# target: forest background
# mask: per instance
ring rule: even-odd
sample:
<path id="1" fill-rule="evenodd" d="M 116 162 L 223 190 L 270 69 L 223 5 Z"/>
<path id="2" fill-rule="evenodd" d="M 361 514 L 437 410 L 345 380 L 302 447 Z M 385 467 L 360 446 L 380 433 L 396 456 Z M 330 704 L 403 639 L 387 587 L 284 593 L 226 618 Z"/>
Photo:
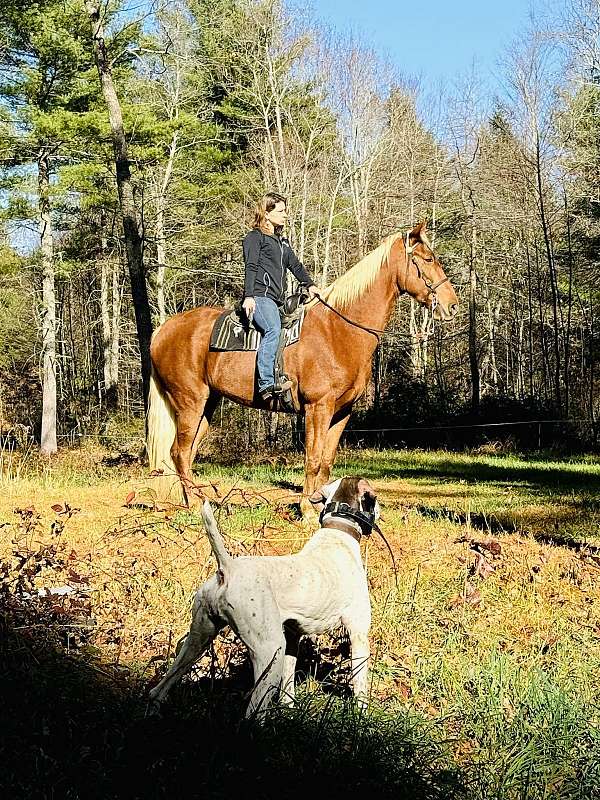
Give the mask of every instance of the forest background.
<path id="1" fill-rule="evenodd" d="M 461 311 L 453 323 L 430 330 L 429 312 L 403 298 L 375 356 L 372 381 L 353 424 L 358 430 L 412 427 L 428 428 L 437 447 L 451 426 L 552 419 L 552 441 L 587 450 L 598 442 L 600 327 L 598 241 L 600 234 L 600 4 L 595 0 L 569 0 L 559 13 L 540 14 L 505 53 L 497 90 L 475 73 L 436 88 L 401 72 L 356 35 L 329 30 L 309 9 L 273 0 L 177 0 L 99 5 L 93 0 L 0 1 L 0 431 L 18 441 L 38 441 L 45 454 L 89 436 L 120 449 L 143 437 L 144 388 L 150 332 L 170 315 L 201 304 L 231 305 L 240 299 L 243 271 L 241 244 L 256 198 L 271 187 L 289 197 L 289 239 L 319 285 L 330 283 L 388 235 L 427 218 L 432 243 L 461 297 Z M 227 422 L 217 444 L 289 445 L 298 440 L 298 422 L 223 404 L 216 420 Z M 522 445 L 540 443 L 537 423 L 504 428 Z M 468 428 L 459 427 L 458 441 L 469 440 Z"/>

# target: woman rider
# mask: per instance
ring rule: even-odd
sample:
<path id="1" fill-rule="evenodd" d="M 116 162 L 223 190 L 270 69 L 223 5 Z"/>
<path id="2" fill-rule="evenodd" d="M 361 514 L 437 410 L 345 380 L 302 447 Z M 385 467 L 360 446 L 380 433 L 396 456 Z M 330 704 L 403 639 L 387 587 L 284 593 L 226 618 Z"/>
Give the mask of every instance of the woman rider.
<path id="1" fill-rule="evenodd" d="M 287 219 L 286 198 L 274 192 L 269 192 L 257 203 L 253 228 L 243 239 L 243 251 L 245 267 L 244 298 L 242 306 L 247 316 L 253 316 L 253 322 L 262 335 L 257 357 L 258 379 L 258 391 L 263 400 L 269 400 L 275 395 L 291 388 L 291 381 L 285 381 L 279 385 L 275 384 L 274 369 L 281 328 L 279 307 L 283 304 L 285 296 L 286 268 L 290 270 L 301 286 L 307 287 L 311 298 L 317 295 L 316 287 L 306 270 L 291 248 L 288 240 L 282 236 L 283 228 Z"/>

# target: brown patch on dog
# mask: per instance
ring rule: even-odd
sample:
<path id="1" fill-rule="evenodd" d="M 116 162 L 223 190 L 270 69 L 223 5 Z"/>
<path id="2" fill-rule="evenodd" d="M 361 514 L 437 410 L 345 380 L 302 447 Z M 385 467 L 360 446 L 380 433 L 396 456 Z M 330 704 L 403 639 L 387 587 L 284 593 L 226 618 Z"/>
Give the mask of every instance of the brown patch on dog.
<path id="1" fill-rule="evenodd" d="M 336 491 L 330 501 L 333 502 L 343 502 L 356 509 L 360 510 L 362 502 L 362 510 L 369 512 L 373 512 L 375 508 L 376 496 L 376 492 L 366 479 L 358 477 L 343 477 Z"/>

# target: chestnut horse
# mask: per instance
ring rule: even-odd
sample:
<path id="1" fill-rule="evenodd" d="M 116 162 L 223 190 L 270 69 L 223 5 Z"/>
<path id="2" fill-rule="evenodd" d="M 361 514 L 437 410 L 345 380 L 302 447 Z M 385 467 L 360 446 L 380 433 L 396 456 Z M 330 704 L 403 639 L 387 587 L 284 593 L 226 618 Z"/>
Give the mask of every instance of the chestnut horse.
<path id="1" fill-rule="evenodd" d="M 305 514 L 310 506 L 307 499 L 319 487 L 328 482 L 340 437 L 349 419 L 352 407 L 367 385 L 371 371 L 371 359 L 378 342 L 377 330 L 384 330 L 400 293 L 404 292 L 432 310 L 435 319 L 450 320 L 456 313 L 459 299 L 430 246 L 423 222 L 407 233 L 393 235 L 320 293 L 331 308 L 315 299 L 307 309 L 299 341 L 284 350 L 284 370 L 293 383 L 292 394 L 296 405 L 305 416 L 305 480 L 301 506 Z M 152 371 L 148 423 L 148 451 L 151 468 L 167 477 L 157 478 L 157 494 L 164 498 L 166 487 L 172 500 L 181 501 L 183 489 L 188 504 L 194 494 L 191 467 L 201 439 L 206 433 L 218 402 L 222 396 L 249 407 L 268 408 L 258 395 L 255 377 L 256 352 L 217 352 L 209 350 L 211 331 L 223 308 L 201 307 L 173 316 L 155 332 L 151 346 Z"/>

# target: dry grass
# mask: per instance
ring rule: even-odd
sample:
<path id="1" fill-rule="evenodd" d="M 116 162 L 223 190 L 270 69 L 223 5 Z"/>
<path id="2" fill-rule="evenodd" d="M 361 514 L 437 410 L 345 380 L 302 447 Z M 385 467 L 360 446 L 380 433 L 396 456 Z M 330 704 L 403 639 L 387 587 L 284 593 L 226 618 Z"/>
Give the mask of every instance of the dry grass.
<path id="1" fill-rule="evenodd" d="M 395 556 L 396 575 L 386 546 L 375 537 L 364 543 L 372 600 L 372 695 L 382 713 L 404 714 L 438 726 L 436 736 L 450 742 L 450 763 L 483 771 L 471 796 L 526 797 L 571 797 L 573 748 L 584 754 L 581 736 L 591 736 L 600 724 L 596 704 L 600 658 L 600 558 L 593 544 L 598 535 L 598 511 L 579 475 L 561 495 L 540 466 L 494 462 L 480 481 L 440 474 L 440 463 L 457 464 L 449 454 L 412 456 L 413 473 L 408 478 L 404 456 L 342 454 L 342 471 L 369 473 L 383 506 L 383 530 Z M 44 587 L 75 586 L 77 597 L 63 599 L 52 621 L 60 629 L 62 612 L 68 628 L 75 613 L 94 623 L 64 641 L 77 656 L 139 695 L 162 673 L 179 637 L 187 630 L 192 592 L 215 567 L 197 515 L 175 507 L 153 508 L 146 475 L 137 465 L 107 465 L 103 451 L 66 452 L 49 464 L 35 460 L 6 472 L 0 483 L 0 551 L 5 563 L 5 581 L 24 569 L 15 553 L 30 554 L 29 594 Z M 219 520 L 233 552 L 276 553 L 299 550 L 309 533 L 296 519 L 288 483 L 298 479 L 297 463 L 279 472 L 271 465 L 234 479 L 235 470 L 205 467 L 202 480 L 211 494 L 227 498 Z M 228 635 L 204 662 L 205 674 L 226 678 L 229 667 L 241 665 L 242 652 Z M 551 757 L 560 768 L 536 774 L 540 747 L 546 752 L 549 744 L 531 744 L 544 731 L 555 741 L 567 741 L 565 753 Z M 325 642 L 320 665 L 342 669 L 341 657 L 331 642 Z M 600 468 L 589 462 L 582 473 L 597 482 Z M 493 480 L 494 470 L 513 477 Z M 524 469 L 529 470 L 527 481 L 518 480 Z"/>

